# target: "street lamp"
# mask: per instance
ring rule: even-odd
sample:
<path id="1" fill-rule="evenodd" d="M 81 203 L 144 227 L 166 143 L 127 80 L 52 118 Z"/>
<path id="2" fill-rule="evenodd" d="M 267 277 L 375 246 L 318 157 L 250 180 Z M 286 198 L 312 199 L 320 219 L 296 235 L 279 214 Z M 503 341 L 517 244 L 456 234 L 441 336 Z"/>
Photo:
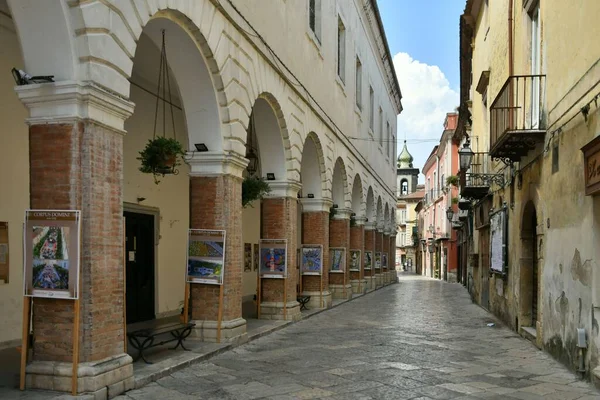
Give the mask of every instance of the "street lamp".
<path id="1" fill-rule="evenodd" d="M 452 208 L 453 207 L 448 207 L 446 211 L 446 216 L 449 221 L 452 221 L 454 216 L 454 212 Z"/>
<path id="2" fill-rule="evenodd" d="M 464 144 L 462 148 L 458 151 L 459 155 L 459 159 L 460 167 L 461 171 L 466 171 L 470 168 L 472 160 L 472 158 L 474 154 L 470 147 L 470 142 L 468 139 Z"/>

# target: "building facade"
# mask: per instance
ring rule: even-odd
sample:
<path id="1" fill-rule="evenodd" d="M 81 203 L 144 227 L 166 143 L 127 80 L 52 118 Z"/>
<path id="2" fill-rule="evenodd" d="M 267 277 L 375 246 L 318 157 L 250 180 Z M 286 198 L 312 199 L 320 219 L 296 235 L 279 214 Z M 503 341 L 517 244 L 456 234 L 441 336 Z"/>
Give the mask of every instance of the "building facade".
<path id="1" fill-rule="evenodd" d="M 32 311 L 33 357 L 27 367 L 27 387 L 70 391 L 70 378 L 56 371 L 70 370 L 73 321 L 77 304 L 82 317 L 79 345 L 80 390 L 111 398 L 132 386 L 132 361 L 124 349 L 127 324 L 180 314 L 185 292 L 188 228 L 226 231 L 222 307 L 217 285 L 191 284 L 189 300 L 191 321 L 197 322 L 193 336 L 215 341 L 218 318 L 222 341 L 244 338 L 247 318 L 300 319 L 297 294 L 311 295 L 310 307 L 329 307 L 332 299 L 390 284 L 396 244 L 396 117 L 402 110 L 401 95 L 375 0 L 275 2 L 268 8 L 258 6 L 259 1 L 220 1 L 71 2 L 56 0 L 35 3 L 0 0 L 0 70 L 13 72 L 0 75 L 1 115 L 4 127 L 0 136 L 0 167 L 14 172 L 0 176 L 0 203 L 0 240 L 6 255 L 0 263 L 0 344 L 5 347 L 20 343 L 23 299 L 23 218 L 26 209 L 81 210 L 80 302 L 36 297 Z M 184 162 L 156 185 L 151 174 L 141 173 L 138 157 L 145 144 L 157 135 L 172 136 L 184 146 Z M 258 293 L 258 256 L 251 256 L 261 240 L 285 240 L 287 279 L 263 279 Z M 321 245 L 322 272 L 320 276 L 300 275 L 300 248 L 304 245 Z M 378 268 L 349 271 L 351 250 L 389 255 L 389 260 Z M 243 182 L 254 176 L 265 177 L 271 192 L 243 209 Z M 330 247 L 346 249 L 343 273 L 330 273 Z M 158 75 L 160 61 L 165 60 L 165 75 Z M 257 295 L 255 307 L 243 307 Z"/>
<path id="2" fill-rule="evenodd" d="M 425 196 L 423 204 L 419 212 L 423 214 L 424 231 L 420 231 L 420 239 L 424 241 L 425 251 L 422 260 L 422 273 L 426 276 L 456 282 L 458 258 L 456 233 L 451 228 L 452 220 L 448 218 L 448 209 L 455 211 L 458 200 L 458 177 L 454 174 L 458 169 L 458 148 L 453 139 L 458 118 L 458 113 L 448 113 L 444 122 L 444 129 L 439 144 L 434 147 L 423 168 L 423 173 L 425 177 Z"/>
<path id="3" fill-rule="evenodd" d="M 396 212 L 397 238 L 396 246 L 397 250 L 396 257 L 396 268 L 402 270 L 406 270 L 409 266 L 412 270 L 416 265 L 415 255 L 412 236 L 416 226 L 414 207 L 416 203 L 413 202 L 418 188 L 418 181 L 419 169 L 413 167 L 413 156 L 409 153 L 406 142 L 404 140 L 404 145 L 397 161 L 397 193 L 398 199 Z"/>
<path id="4" fill-rule="evenodd" d="M 600 231 L 597 222 L 596 171 L 598 124 L 598 81 L 600 77 L 600 47 L 596 40 L 580 39 L 592 37 L 600 30 L 593 16 L 600 12 L 600 3 L 585 0 L 576 4 L 552 0 L 495 2 L 468 0 L 460 22 L 461 101 L 459 121 L 454 140 L 461 143 L 461 152 L 472 155 L 461 167 L 461 203 L 469 212 L 459 229 L 467 254 L 461 261 L 468 272 L 465 282 L 474 300 L 498 316 L 509 326 L 583 376 L 597 381 L 600 343 L 596 321 L 599 275 L 595 266 L 600 254 L 594 239 Z"/>

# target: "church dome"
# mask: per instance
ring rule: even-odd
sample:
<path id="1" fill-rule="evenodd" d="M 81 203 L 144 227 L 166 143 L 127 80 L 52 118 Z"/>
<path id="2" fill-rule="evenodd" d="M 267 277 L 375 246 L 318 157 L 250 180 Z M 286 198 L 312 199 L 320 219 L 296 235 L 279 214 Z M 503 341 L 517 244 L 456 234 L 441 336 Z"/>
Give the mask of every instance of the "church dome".
<path id="1" fill-rule="evenodd" d="M 404 142 L 404 146 L 399 156 L 398 155 L 397 164 L 398 168 L 413 168 L 413 160 L 414 160 L 412 156 L 409 152 L 407 148 L 406 139 Z"/>

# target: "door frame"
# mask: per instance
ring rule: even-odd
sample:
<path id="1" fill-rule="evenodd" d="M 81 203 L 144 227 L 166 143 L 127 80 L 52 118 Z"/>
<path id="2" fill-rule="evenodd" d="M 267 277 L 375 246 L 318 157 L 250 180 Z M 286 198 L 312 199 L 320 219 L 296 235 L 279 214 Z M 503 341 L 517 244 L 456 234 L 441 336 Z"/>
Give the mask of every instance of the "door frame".
<path id="1" fill-rule="evenodd" d="M 154 230 L 154 311 L 154 318 L 156 319 L 159 314 L 158 311 L 159 301 L 158 294 L 158 247 L 160 235 L 160 209 L 156 207 L 146 206 L 135 203 L 123 202 L 123 213 L 128 212 L 149 215 L 153 216 Z M 125 234 L 126 225 L 125 225 L 123 227 Z M 124 274 L 125 270 L 126 266 L 124 264 Z M 125 283 L 125 274 L 124 276 L 124 285 Z M 125 224 L 126 224 L 126 217 L 125 219 Z"/>

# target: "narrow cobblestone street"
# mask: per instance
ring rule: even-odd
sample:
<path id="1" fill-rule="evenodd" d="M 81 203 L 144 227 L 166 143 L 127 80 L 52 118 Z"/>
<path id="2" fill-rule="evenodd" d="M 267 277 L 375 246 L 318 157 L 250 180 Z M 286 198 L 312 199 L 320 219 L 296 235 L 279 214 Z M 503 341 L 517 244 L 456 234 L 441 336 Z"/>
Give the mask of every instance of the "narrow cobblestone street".
<path id="1" fill-rule="evenodd" d="M 202 363 L 191 366 L 140 389 L 128 392 L 118 399 L 268 399 L 477 399 L 600 399 L 598 392 L 549 356 L 505 327 L 500 326 L 491 315 L 471 302 L 466 291 L 462 286 L 409 275 L 405 275 L 395 284 L 325 312 Z M 486 325 L 491 322 L 496 322 L 494 328 Z"/>

